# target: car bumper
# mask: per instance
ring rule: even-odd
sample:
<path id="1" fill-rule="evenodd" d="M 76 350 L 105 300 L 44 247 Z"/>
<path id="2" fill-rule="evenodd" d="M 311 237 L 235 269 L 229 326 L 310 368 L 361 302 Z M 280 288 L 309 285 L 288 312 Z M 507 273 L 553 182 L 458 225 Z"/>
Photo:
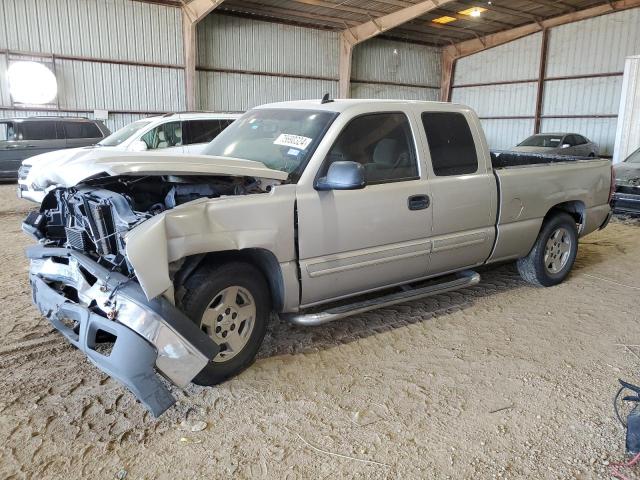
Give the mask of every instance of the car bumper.
<path id="1" fill-rule="evenodd" d="M 84 255 L 70 249 L 35 246 L 26 250 L 30 261 L 30 279 L 34 303 L 42 313 L 73 345 L 86 354 L 91 362 L 124 385 L 157 417 L 176 402 L 173 396 L 158 376 L 158 372 L 180 387 L 186 386 L 207 364 L 218 353 L 219 347 L 192 322 L 167 300 L 161 297 L 148 301 L 138 284 L 124 276 L 106 269 Z M 109 354 L 104 352 L 105 345 L 100 345 L 101 331 L 110 334 L 115 338 Z"/>
<path id="2" fill-rule="evenodd" d="M 621 213 L 640 214 L 640 188 L 638 194 L 615 192 L 613 199 L 613 208 L 615 213 Z"/>

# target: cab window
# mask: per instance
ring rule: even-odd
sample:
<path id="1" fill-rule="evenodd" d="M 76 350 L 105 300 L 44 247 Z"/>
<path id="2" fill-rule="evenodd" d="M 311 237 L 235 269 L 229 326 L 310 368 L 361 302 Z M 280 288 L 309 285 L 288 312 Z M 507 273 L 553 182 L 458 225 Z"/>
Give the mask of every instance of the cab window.
<path id="1" fill-rule="evenodd" d="M 352 120 L 339 135 L 327 156 L 321 175 L 325 175 L 331 163 L 337 161 L 354 161 L 360 163 L 364 167 L 367 184 L 394 182 L 419 178 L 416 153 L 409 122 L 405 114 L 393 112 L 362 115 Z"/>
<path id="2" fill-rule="evenodd" d="M 433 169 L 436 176 L 450 176 L 476 173 L 478 169 L 478 162 L 475 143 L 467 120 L 463 114 L 454 112 L 424 112 L 422 116 L 422 121 L 425 131 L 429 147 Z"/>
<path id="3" fill-rule="evenodd" d="M 63 123 L 65 135 L 67 139 L 101 138 L 103 136 L 99 129 L 93 123 L 89 122 L 78 122 L 66 121 L 60 123 Z"/>
<path id="4" fill-rule="evenodd" d="M 157 126 L 142 136 L 141 139 L 147 146 L 148 150 L 160 149 L 174 147 L 183 145 L 182 132 L 182 123 L 178 121 L 179 122 L 170 122 Z"/>

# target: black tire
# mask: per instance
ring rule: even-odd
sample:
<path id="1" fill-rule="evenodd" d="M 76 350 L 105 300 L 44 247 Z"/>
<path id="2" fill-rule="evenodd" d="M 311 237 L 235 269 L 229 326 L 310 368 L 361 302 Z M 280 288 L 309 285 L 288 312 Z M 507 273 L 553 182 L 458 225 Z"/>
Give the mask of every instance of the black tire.
<path id="1" fill-rule="evenodd" d="M 195 384 L 209 386 L 218 384 L 240 373 L 252 364 L 264 338 L 271 313 L 271 299 L 268 285 L 260 270 L 250 264 L 235 261 L 218 265 L 205 264 L 197 268 L 195 272 L 185 281 L 185 293 L 180 303 L 181 310 L 195 323 L 200 326 L 205 311 L 218 293 L 229 287 L 238 286 L 248 291 L 254 299 L 256 311 L 253 328 L 247 341 L 240 351 L 227 361 L 219 362 L 211 362 L 192 380 Z"/>
<path id="2" fill-rule="evenodd" d="M 517 261 L 517 267 L 521 277 L 526 281 L 537 286 L 547 287 L 556 285 L 562 282 L 570 272 L 575 261 L 578 245 L 578 233 L 575 220 L 569 215 L 562 212 L 558 212 L 551 217 L 545 220 L 537 239 L 530 253 Z M 571 244 L 569 252 L 566 262 L 558 272 L 551 272 L 545 264 L 545 250 L 547 243 L 553 234 L 561 228 L 564 228 L 570 236 Z"/>

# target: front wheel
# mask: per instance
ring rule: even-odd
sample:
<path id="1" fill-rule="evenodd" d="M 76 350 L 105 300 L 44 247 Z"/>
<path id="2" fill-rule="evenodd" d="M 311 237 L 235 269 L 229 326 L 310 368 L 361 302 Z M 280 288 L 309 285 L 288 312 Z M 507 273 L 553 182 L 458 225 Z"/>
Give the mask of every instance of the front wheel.
<path id="1" fill-rule="evenodd" d="M 575 220 L 569 215 L 565 213 L 558 213 L 544 222 L 534 246 L 528 255 L 518 260 L 517 267 L 522 278 L 532 284 L 545 287 L 557 285 L 563 281 L 572 269 L 577 254 L 578 242 L 578 234 Z"/>
<path id="2" fill-rule="evenodd" d="M 268 285 L 261 272 L 250 264 L 239 262 L 231 262 L 220 265 L 212 265 L 206 264 L 198 268 L 185 283 L 185 293 L 181 303 L 181 310 L 196 324 L 220 347 L 220 351 L 212 361 L 193 379 L 193 383 L 209 386 L 220 383 L 238 374 L 252 364 L 264 337 L 271 311 L 271 303 Z"/>

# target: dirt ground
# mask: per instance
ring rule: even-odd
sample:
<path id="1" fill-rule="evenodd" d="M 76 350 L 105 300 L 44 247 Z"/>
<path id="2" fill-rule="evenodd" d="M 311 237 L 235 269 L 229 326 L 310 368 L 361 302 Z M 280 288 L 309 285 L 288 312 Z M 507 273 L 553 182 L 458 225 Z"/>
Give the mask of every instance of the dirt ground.
<path id="1" fill-rule="evenodd" d="M 310 479 L 333 478 L 445 478 L 460 479 L 515 478 L 609 478 L 609 463 L 624 459 L 624 432 L 613 416 L 612 403 L 618 377 L 640 384 L 640 334 L 638 330 L 640 222 L 619 221 L 582 241 L 575 270 L 566 283 L 551 289 L 532 288 L 520 280 L 512 264 L 482 271 L 483 281 L 476 287 L 363 315 L 321 327 L 303 329 L 282 322 L 272 325 L 257 363 L 240 376 L 216 388 L 190 387 L 185 391 L 175 390 L 179 404 L 155 421 L 122 386 L 99 371 L 63 339 L 31 305 L 24 248 L 31 242 L 20 230 L 20 223 L 30 205 L 15 198 L 13 185 L 0 186 L 0 314 L 0 478 L 115 478 L 122 479 L 229 478 Z M 206 421 L 206 429 L 192 433 L 190 427 Z"/>

